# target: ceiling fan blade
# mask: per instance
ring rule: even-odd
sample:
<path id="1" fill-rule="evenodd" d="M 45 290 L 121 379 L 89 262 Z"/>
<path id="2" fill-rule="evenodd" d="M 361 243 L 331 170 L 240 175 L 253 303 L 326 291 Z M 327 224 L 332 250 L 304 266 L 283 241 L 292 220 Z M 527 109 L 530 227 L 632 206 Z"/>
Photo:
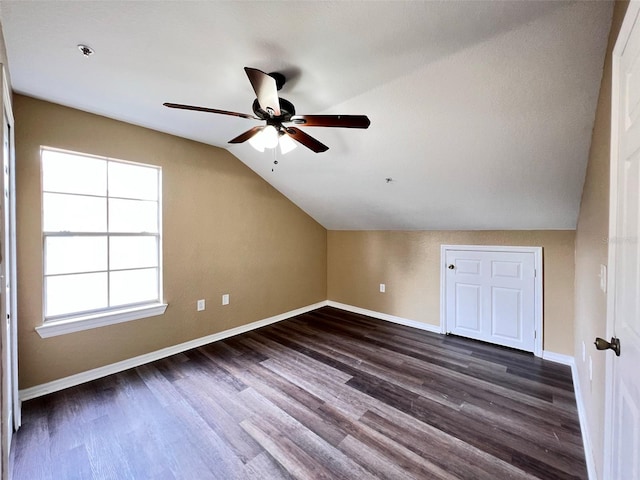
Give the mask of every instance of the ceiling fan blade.
<path id="1" fill-rule="evenodd" d="M 285 133 L 289 135 L 292 138 L 316 153 L 320 153 L 326 151 L 329 147 L 323 144 L 319 141 L 300 130 L 294 127 L 285 127 Z"/>
<path id="2" fill-rule="evenodd" d="M 228 143 L 235 144 L 242 143 L 248 140 L 261 131 L 264 127 L 262 126 L 257 126 L 241 134 L 228 142 Z"/>
<path id="3" fill-rule="evenodd" d="M 255 68 L 245 67 L 245 71 L 248 77 L 256 95 L 261 108 L 267 112 L 273 112 L 273 116 L 280 116 L 281 115 L 279 98 L 277 92 L 277 83 L 275 79 L 267 74 Z"/>
<path id="4" fill-rule="evenodd" d="M 188 105 L 172 103 L 165 102 L 163 105 L 170 108 L 189 110 L 199 111 L 203 112 L 220 114 L 234 116 L 238 117 L 251 119 L 260 120 L 259 118 L 252 115 L 210 108 Z"/>
<path id="5" fill-rule="evenodd" d="M 363 115 L 294 115 L 290 121 L 297 125 L 327 127 L 356 128 L 367 129 L 370 125 L 370 121 L 367 116 Z"/>

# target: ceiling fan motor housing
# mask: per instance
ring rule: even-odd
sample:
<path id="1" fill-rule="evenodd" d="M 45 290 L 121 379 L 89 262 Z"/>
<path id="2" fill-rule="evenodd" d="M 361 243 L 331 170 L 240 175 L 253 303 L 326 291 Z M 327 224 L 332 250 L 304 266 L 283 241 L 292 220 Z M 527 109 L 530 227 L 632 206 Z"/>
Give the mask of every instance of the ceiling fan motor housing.
<path id="1" fill-rule="evenodd" d="M 283 98 L 279 98 L 279 102 L 281 115 L 277 116 L 273 116 L 268 112 L 261 108 L 258 99 L 254 100 L 252 108 L 254 113 L 257 117 L 270 123 L 281 124 L 281 123 L 290 121 L 291 117 L 295 115 L 295 108 L 291 102 Z"/>
<path id="2" fill-rule="evenodd" d="M 276 81 L 276 87 L 278 91 L 283 87 L 286 81 L 286 77 L 281 73 L 277 72 L 272 72 L 267 74 Z"/>

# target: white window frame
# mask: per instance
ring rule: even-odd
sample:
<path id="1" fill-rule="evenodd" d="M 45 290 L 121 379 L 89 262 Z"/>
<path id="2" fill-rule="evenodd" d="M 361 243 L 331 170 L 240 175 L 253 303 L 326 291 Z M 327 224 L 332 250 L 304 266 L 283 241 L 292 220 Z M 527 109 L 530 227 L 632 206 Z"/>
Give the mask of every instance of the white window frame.
<path id="1" fill-rule="evenodd" d="M 154 301 L 82 312 L 45 317 L 47 296 L 45 283 L 46 243 L 46 238 L 80 236 L 86 237 L 95 236 L 106 236 L 107 238 L 121 236 L 130 236 L 130 234 L 113 233 L 107 232 L 92 233 L 86 232 L 44 232 L 44 225 L 41 226 L 43 259 L 43 268 L 42 272 L 43 284 L 42 290 L 43 300 L 43 324 L 35 328 L 39 335 L 44 338 L 140 319 L 164 314 L 168 305 L 163 301 L 162 228 L 162 169 L 158 166 L 83 153 L 42 146 L 40 150 L 40 161 L 42 166 L 42 156 L 45 151 L 57 152 L 103 160 L 108 163 L 113 162 L 158 169 L 158 233 L 148 233 L 134 234 L 134 236 L 151 236 L 157 238 L 158 246 L 158 299 Z M 41 188 L 41 198 L 44 198 L 45 188 Z M 106 199 L 119 197 L 110 197 L 107 191 Z M 111 271 L 107 266 L 107 272 Z"/>

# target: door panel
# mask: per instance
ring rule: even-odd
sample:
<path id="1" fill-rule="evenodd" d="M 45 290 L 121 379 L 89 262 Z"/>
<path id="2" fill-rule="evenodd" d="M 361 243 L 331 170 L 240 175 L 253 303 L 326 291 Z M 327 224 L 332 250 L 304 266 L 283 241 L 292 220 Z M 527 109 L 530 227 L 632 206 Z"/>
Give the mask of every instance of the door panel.
<path id="1" fill-rule="evenodd" d="M 5 435 L 10 444 L 14 428 L 13 413 L 13 397 L 12 393 L 14 389 L 11 362 L 13 356 L 12 347 L 11 308 L 11 298 L 10 285 L 11 272 L 10 231 L 10 226 L 9 163 L 10 148 L 9 137 L 9 128 L 10 124 L 7 118 L 3 113 L 3 137 L 2 168 L 0 175 L 2 190 L 2 197 L 0 202 L 0 314 L 3 324 L 3 352 L 4 360 L 8 368 L 4 372 L 6 376 L 3 382 L 6 403 L 3 421 L 6 431 Z"/>
<path id="2" fill-rule="evenodd" d="M 522 333 L 521 328 L 523 320 L 521 298 L 521 290 L 501 287 L 492 287 L 492 316 L 491 323 L 493 336 L 516 341 L 522 341 Z"/>
<path id="3" fill-rule="evenodd" d="M 608 320 L 610 333 L 620 339 L 620 357 L 616 357 L 611 351 L 604 353 L 608 356 L 607 440 L 607 471 L 612 479 L 623 479 L 640 478 L 640 376 L 636 373 L 640 360 L 640 81 L 640 26 L 640 5 L 630 3 L 614 52 L 614 90 L 618 95 L 613 104 L 612 135 L 613 148 L 610 226 L 610 235 L 613 241 L 610 247 L 610 281 Z"/>
<path id="4" fill-rule="evenodd" d="M 508 278 L 513 278 L 522 279 L 522 264 L 519 262 L 492 261 L 492 277 L 495 278 L 501 277 Z"/>
<path id="5" fill-rule="evenodd" d="M 481 261 L 467 258 L 457 258 L 456 269 L 458 275 L 469 275 L 478 276 L 482 274 L 481 269 Z"/>
<path id="6" fill-rule="evenodd" d="M 628 432 L 623 428 L 618 428 L 614 442 L 615 466 L 615 471 L 614 478 L 619 480 L 639 478 L 640 468 L 638 450 L 640 450 L 640 443 L 639 438 L 640 432 L 637 427 Z M 640 425 L 640 414 L 636 400 L 631 392 L 627 388 L 626 382 L 619 382 L 618 400 L 616 407 L 617 413 L 616 424 L 622 426 L 627 425 L 632 426 L 636 426 Z"/>
<path id="7" fill-rule="evenodd" d="M 446 304 L 445 321 L 447 332 L 528 351 L 535 351 L 535 253 L 524 252 L 480 250 L 451 250 L 446 251 L 446 272 L 444 300 Z"/>
<path id="8" fill-rule="evenodd" d="M 465 330 L 471 332 L 481 333 L 481 317 L 482 313 L 481 296 L 481 290 L 480 286 L 459 283 L 455 285 L 456 291 L 455 328 L 461 330 Z"/>

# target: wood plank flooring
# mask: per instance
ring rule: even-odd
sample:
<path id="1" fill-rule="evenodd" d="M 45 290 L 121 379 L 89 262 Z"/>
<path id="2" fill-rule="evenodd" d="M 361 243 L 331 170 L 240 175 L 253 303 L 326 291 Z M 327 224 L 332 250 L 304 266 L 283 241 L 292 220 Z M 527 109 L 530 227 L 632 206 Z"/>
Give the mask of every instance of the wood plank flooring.
<path id="1" fill-rule="evenodd" d="M 437 335 L 326 307 L 283 322 L 24 403 L 22 427 L 14 438 L 13 480 L 122 479 L 395 479 L 587 479 L 586 469 L 570 369 L 523 353 L 456 337 Z"/>

